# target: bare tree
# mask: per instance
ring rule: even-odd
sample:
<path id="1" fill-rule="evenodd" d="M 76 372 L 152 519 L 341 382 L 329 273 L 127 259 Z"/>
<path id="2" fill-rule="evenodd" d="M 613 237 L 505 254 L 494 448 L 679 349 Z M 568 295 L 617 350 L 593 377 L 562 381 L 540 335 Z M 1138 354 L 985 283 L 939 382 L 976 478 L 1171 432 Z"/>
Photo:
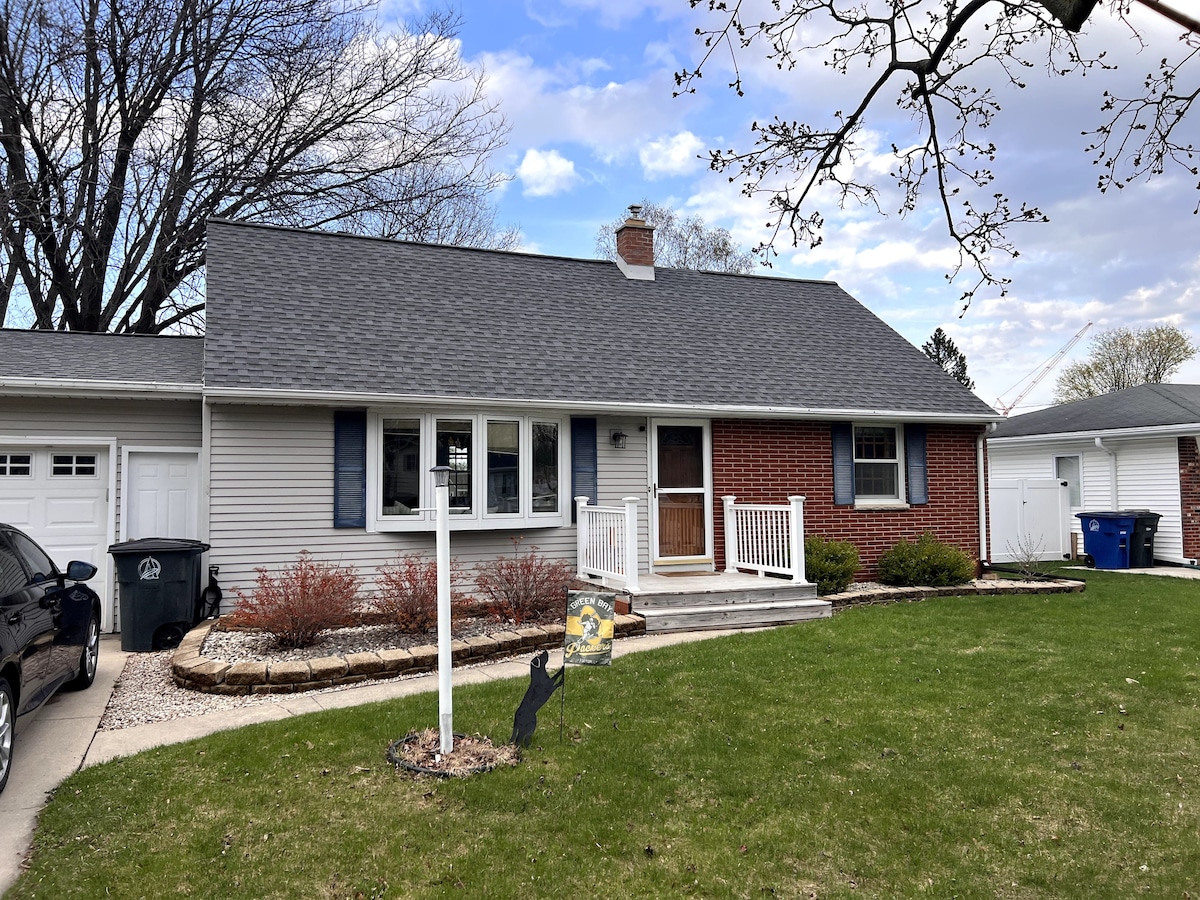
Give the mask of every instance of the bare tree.
<path id="1" fill-rule="evenodd" d="M 706 48 L 696 68 L 676 73 L 677 92 L 691 92 L 719 49 L 733 60 L 733 90 L 744 93 L 737 56 L 755 45 L 781 70 L 792 70 L 803 57 L 819 54 L 831 71 L 865 81 L 848 108 L 834 112 L 828 123 L 815 124 L 778 117 L 752 125 L 753 147 L 710 151 L 710 167 L 742 182 L 745 195 L 767 194 L 772 210 L 772 237 L 758 250 L 769 251 L 782 230 L 814 247 L 820 244 L 825 217 L 814 206 L 818 193 L 833 196 L 840 205 L 863 204 L 880 209 L 880 187 L 871 174 L 854 164 L 863 150 L 859 141 L 870 118 L 896 107 L 915 121 L 916 139 L 891 147 L 901 216 L 915 211 L 922 193 L 932 190 L 946 229 L 958 250 L 958 263 L 946 277 L 954 280 L 965 268 L 975 273 L 962 296 L 964 312 L 978 289 L 991 285 L 1003 296 L 1008 282 L 992 268 L 996 256 L 1018 256 L 1008 230 L 1016 223 L 1047 221 L 1037 206 L 1013 202 L 994 182 L 992 166 L 999 149 L 985 134 L 1001 107 L 986 83 L 992 72 L 1022 88 L 1029 69 L 1040 67 L 1059 77 L 1108 66 L 1102 55 L 1085 56 L 1075 36 L 1097 9 L 1095 0 L 775 0 L 773 17 L 759 21 L 760 5 L 744 15 L 741 0 L 688 0 L 693 7 L 705 5 L 717 20 L 711 29 L 696 29 Z M 1158 72 L 1147 77 L 1140 96 L 1102 98 L 1106 121 L 1096 129 L 1090 150 L 1101 170 L 1100 190 L 1160 174 L 1172 162 L 1197 175 L 1193 145 L 1180 137 L 1181 123 L 1200 93 L 1200 89 L 1180 87 L 1184 68 L 1200 55 L 1199 21 L 1155 0 L 1135 0 L 1166 15 L 1188 31 L 1174 56 L 1164 56 Z M 1130 0 L 1109 0 L 1103 5 L 1137 34 L 1127 16 Z"/>
<path id="2" fill-rule="evenodd" d="M 483 94 L 482 73 L 463 64 L 454 41 L 459 19 L 445 11 L 430 14 L 401 33 L 382 32 L 354 0 L 0 0 L 0 277 L 0 322 L 22 309 L 36 328 L 91 331 L 150 332 L 195 328 L 202 322 L 206 219 L 216 216 L 297 226 L 364 231 L 385 236 L 476 244 L 513 244 L 512 234 L 497 233 L 487 193 L 502 178 L 488 167 L 488 155 L 503 142 L 505 126 Z"/>
<path id="3" fill-rule="evenodd" d="M 1187 334 L 1170 324 L 1140 329 L 1121 327 L 1100 332 L 1092 339 L 1089 358 L 1066 366 L 1056 379 L 1054 403 L 1064 403 L 1101 395 L 1148 383 L 1167 383 L 1183 364 L 1195 356 L 1198 349 Z"/>
<path id="4" fill-rule="evenodd" d="M 699 215 L 682 215 L 667 204 L 656 204 L 644 199 L 641 204 L 641 215 L 645 222 L 655 228 L 654 241 L 656 263 L 666 267 L 748 274 L 755 268 L 755 259 L 753 254 L 734 243 L 728 229 L 707 226 Z M 596 251 L 599 258 L 616 259 L 615 231 L 625 222 L 623 217 L 599 229 L 596 236 Z"/>

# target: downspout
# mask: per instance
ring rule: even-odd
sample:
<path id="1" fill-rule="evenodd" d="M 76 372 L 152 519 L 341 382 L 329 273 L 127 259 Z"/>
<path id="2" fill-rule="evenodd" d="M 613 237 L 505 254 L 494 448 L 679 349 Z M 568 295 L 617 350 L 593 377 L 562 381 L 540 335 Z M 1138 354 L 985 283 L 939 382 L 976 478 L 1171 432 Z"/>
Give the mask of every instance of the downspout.
<path id="1" fill-rule="evenodd" d="M 1119 509 L 1119 495 L 1117 477 L 1117 455 L 1115 451 L 1104 444 L 1102 438 L 1098 437 L 1094 441 L 1097 448 L 1107 454 L 1109 458 L 1110 478 L 1110 499 L 1111 509 L 1115 511 Z"/>
<path id="2" fill-rule="evenodd" d="M 985 446 L 986 436 L 995 431 L 998 423 L 989 423 L 984 432 L 977 436 L 976 442 L 977 464 L 978 508 L 980 543 L 980 564 L 988 563 L 987 504 L 987 493 L 985 475 Z"/>

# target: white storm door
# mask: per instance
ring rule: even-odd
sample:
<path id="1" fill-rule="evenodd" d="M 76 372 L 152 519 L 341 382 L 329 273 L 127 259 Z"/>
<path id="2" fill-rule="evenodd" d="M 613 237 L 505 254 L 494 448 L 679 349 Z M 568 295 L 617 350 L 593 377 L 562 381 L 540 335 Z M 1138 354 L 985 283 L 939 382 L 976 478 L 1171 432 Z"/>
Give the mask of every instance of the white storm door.
<path id="1" fill-rule="evenodd" d="M 150 537 L 199 539 L 199 450 L 172 451 L 127 449 L 124 476 L 123 512 L 121 530 L 123 541 Z"/>
<path id="2" fill-rule="evenodd" d="M 710 455 L 707 421 L 661 420 L 652 423 L 650 463 L 652 487 L 651 518 L 653 531 L 652 542 L 655 564 L 694 563 L 711 566 L 712 546 Z"/>

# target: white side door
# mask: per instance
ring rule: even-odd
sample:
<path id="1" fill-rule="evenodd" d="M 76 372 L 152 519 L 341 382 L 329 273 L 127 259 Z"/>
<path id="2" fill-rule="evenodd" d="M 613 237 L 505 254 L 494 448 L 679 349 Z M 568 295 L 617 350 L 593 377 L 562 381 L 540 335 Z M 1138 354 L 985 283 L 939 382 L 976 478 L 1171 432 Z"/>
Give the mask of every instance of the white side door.
<path id="1" fill-rule="evenodd" d="M 199 539 L 199 450 L 173 450 L 128 448 L 125 453 L 123 507 L 121 530 L 122 540 L 133 540 L 149 537 Z"/>

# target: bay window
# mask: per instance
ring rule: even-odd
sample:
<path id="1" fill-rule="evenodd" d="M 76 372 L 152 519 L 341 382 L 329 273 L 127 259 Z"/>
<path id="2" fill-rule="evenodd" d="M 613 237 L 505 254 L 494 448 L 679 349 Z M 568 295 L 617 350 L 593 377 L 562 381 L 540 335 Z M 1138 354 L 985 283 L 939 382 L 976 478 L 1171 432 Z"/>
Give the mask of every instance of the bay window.
<path id="1" fill-rule="evenodd" d="M 380 530 L 430 530 L 435 526 L 433 483 L 429 471 L 434 465 L 448 466 L 451 522 L 454 530 L 565 525 L 569 504 L 560 485 L 560 474 L 567 470 L 561 420 L 541 416 L 425 413 L 417 415 L 378 413 L 369 416 L 367 505 L 372 511 L 370 526 Z"/>

